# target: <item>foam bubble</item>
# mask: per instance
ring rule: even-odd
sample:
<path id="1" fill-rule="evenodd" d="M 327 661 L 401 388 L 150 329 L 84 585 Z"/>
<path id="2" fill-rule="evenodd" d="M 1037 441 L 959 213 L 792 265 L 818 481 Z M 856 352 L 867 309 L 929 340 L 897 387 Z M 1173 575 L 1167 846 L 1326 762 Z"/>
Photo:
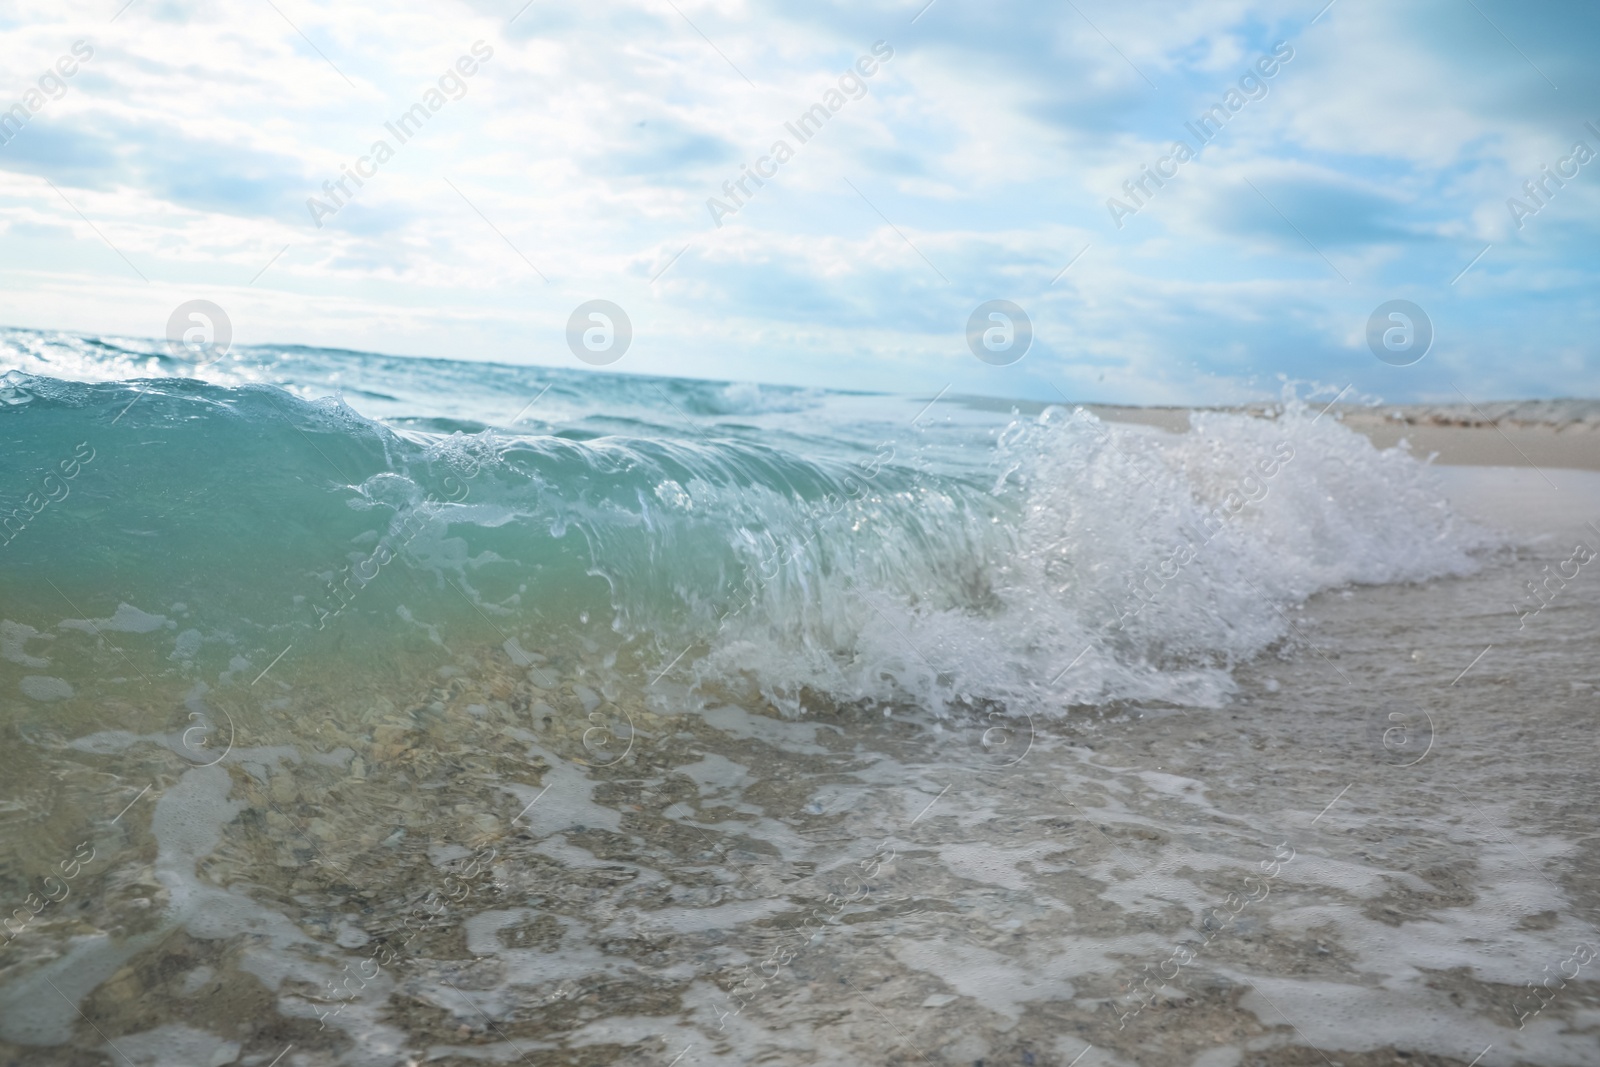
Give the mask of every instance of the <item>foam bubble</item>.
<path id="1" fill-rule="evenodd" d="M 1000 436 L 991 495 L 1002 510 L 986 516 L 950 494 L 942 521 L 924 495 L 922 524 L 883 524 L 871 530 L 878 544 L 841 566 L 815 566 L 807 577 L 808 604 L 776 603 L 790 588 L 768 594 L 760 611 L 735 620 L 704 663 L 705 673 L 726 682 L 755 675 L 769 700 L 800 711 L 807 687 L 841 699 L 917 702 L 940 710 L 998 702 L 1014 713 L 1062 714 L 1072 704 L 1133 700 L 1218 707 L 1232 691 L 1231 668 L 1294 633 L 1293 607 L 1318 591 L 1347 585 L 1416 581 L 1471 572 L 1486 534 L 1452 514 L 1430 468 L 1399 447 L 1380 452 L 1364 437 L 1291 401 L 1275 418 L 1197 412 L 1186 435 L 1104 423 L 1086 411 L 1048 410 L 1035 420 L 1015 421 Z M 807 613 L 809 626 L 773 625 L 782 610 Z"/>

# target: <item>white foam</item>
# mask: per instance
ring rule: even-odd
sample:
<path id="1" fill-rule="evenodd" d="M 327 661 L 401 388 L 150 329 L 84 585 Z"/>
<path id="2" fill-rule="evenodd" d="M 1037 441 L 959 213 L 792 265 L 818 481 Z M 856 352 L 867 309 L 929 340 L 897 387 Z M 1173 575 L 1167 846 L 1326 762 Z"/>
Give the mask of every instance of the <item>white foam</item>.
<path id="1" fill-rule="evenodd" d="M 1034 961 L 1038 966 L 1023 970 L 1014 959 L 981 947 L 949 939 L 937 941 L 898 941 L 891 943 L 890 952 L 901 962 L 914 970 L 925 972 L 986 1008 L 1014 1021 L 1020 1018 L 1022 1006 L 1031 1001 L 1050 1000 L 1068 1002 L 1074 998 L 1074 987 L 1066 977 L 1068 964 L 1062 959 L 1042 959 Z"/>
<path id="2" fill-rule="evenodd" d="M 758 606 L 730 617 L 699 672 L 724 684 L 755 678 L 765 698 L 794 713 L 804 712 L 801 695 L 808 686 L 847 700 L 908 701 L 940 710 L 977 700 L 1000 701 L 1013 713 L 1060 715 L 1072 704 L 1135 700 L 1217 707 L 1233 691 L 1231 668 L 1293 633 L 1284 611 L 1316 592 L 1345 585 L 1391 583 L 1470 573 L 1490 535 L 1451 511 L 1435 471 L 1400 447 L 1379 451 L 1368 439 L 1291 401 L 1276 419 L 1196 412 L 1186 435 L 1102 422 L 1084 410 L 1049 409 L 1035 420 L 1018 420 L 1000 436 L 993 496 L 1003 513 L 978 514 L 956 497 L 928 491 L 916 499 L 919 528 L 883 501 L 878 528 L 869 509 L 854 521 L 878 537 L 846 559 L 814 540 L 785 566 L 795 571 L 763 588 Z"/>
<path id="3" fill-rule="evenodd" d="M 0 621 L 0 657 L 23 666 L 36 669 L 48 667 L 50 662 L 47 658 L 29 655 L 26 649 L 27 644 L 32 641 L 48 641 L 54 639 L 54 635 L 41 633 L 30 626 L 5 619 Z"/>
<path id="4" fill-rule="evenodd" d="M 541 788 L 511 782 L 502 787 L 515 796 L 522 811 L 516 822 L 528 827 L 535 837 L 545 837 L 576 827 L 595 828 L 621 832 L 621 812 L 593 802 L 592 796 L 596 782 L 555 754 L 534 745 L 529 748 L 534 754 L 542 755 L 550 766 L 543 772 Z"/>
<path id="5" fill-rule="evenodd" d="M 58 624 L 60 628 L 78 630 L 89 633 L 106 632 L 149 633 L 168 625 L 169 621 L 165 616 L 149 614 L 129 604 L 121 603 L 110 617 L 99 619 L 65 619 Z"/>
<path id="6" fill-rule="evenodd" d="M 113 1060 L 127 1059 L 130 1063 L 152 1067 L 173 1067 L 180 1064 L 186 1067 L 221 1067 L 236 1061 L 241 1048 L 240 1042 L 224 1040 L 211 1033 L 179 1024 L 169 1024 L 147 1031 L 122 1036 L 104 1047 L 102 1054 Z"/>
<path id="7" fill-rule="evenodd" d="M 28 675 L 19 680 L 18 686 L 23 695 L 40 702 L 51 702 L 71 698 L 74 693 L 72 686 L 65 679 L 49 676 Z"/>

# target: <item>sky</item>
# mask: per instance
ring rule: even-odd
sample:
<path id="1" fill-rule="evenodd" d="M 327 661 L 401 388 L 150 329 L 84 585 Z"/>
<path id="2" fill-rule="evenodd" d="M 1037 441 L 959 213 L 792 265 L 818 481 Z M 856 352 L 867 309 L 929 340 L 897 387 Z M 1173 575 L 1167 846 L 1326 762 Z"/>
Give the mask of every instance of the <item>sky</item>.
<path id="1" fill-rule="evenodd" d="M 987 395 L 1149 404 L 1227 403 L 1276 391 L 1284 378 L 1391 401 L 1600 395 L 1596 297 L 1600 260 L 1600 8 L 1588 2 L 1473 0 L 1254 2 L 686 0 L 429 0 L 17 0 L 0 4 L 0 325 L 160 338 L 177 306 L 201 298 L 224 309 L 235 343 L 295 344 L 577 368 L 567 326 L 581 304 L 606 299 L 625 311 L 633 339 L 609 371 L 916 393 L 941 386 Z M 1022 309 L 1029 330 L 980 308 L 998 299 Z M 1001 353 L 977 357 L 986 327 Z M 1378 358 L 1385 330 L 1401 355 Z"/>

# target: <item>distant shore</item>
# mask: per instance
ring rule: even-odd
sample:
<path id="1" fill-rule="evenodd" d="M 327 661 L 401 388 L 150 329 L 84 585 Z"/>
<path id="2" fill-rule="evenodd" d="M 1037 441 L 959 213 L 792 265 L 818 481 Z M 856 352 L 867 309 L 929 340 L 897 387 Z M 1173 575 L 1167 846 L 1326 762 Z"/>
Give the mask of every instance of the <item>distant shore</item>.
<path id="1" fill-rule="evenodd" d="M 1449 423 L 1435 417 L 1398 417 L 1391 411 L 1344 412 L 1342 419 L 1346 426 L 1367 436 L 1378 447 L 1387 449 L 1405 437 L 1420 458 L 1438 452 L 1436 462 L 1448 465 L 1547 467 L 1592 470 L 1600 470 L 1600 425 L 1585 421 L 1558 425 L 1502 419 L 1493 422 Z"/>
<path id="2" fill-rule="evenodd" d="M 1368 437 L 1377 448 L 1389 448 L 1405 437 L 1419 459 L 1437 453 L 1436 463 L 1455 466 L 1543 467 L 1600 470 L 1600 401 L 1525 401 L 1485 404 L 1475 408 L 1464 405 L 1414 405 L 1367 408 L 1338 407 L 1334 409 L 1347 427 Z M 1085 405 L 1086 409 L 1104 420 L 1153 426 L 1171 432 L 1184 432 L 1188 424 L 1188 409 Z"/>

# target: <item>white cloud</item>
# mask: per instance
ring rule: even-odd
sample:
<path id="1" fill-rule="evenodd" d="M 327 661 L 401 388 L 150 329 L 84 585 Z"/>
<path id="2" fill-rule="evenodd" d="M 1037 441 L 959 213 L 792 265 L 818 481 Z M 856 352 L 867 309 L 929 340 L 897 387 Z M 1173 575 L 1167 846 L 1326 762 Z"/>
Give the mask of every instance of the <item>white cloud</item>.
<path id="1" fill-rule="evenodd" d="M 113 23 L 104 3 L 15 1 L 0 7 L 16 82 L 0 89 L 11 100 L 77 38 L 93 41 L 95 59 L 0 152 L 0 318 L 12 324 L 155 335 L 177 301 L 202 295 L 229 307 L 240 343 L 279 341 L 518 361 L 565 361 L 560 331 L 575 304 L 600 295 L 629 307 L 637 332 L 627 370 L 916 390 L 956 378 L 970 391 L 1048 394 L 1051 380 L 1113 399 L 1181 401 L 1333 365 L 1378 392 L 1437 388 L 1427 364 L 1398 380 L 1361 352 L 1361 327 L 1369 307 L 1401 290 L 1440 311 L 1440 367 L 1467 368 L 1502 391 L 1568 392 L 1600 389 L 1592 336 L 1594 176 L 1587 170 L 1520 233 L 1509 226 L 1504 199 L 1584 133 L 1579 100 L 1593 99 L 1595 15 L 1575 10 L 1522 14 L 1485 2 L 1514 47 L 1469 6 L 1337 4 L 1310 27 L 1308 5 L 1244 0 L 1178 9 L 1159 3 L 1057 5 L 1007 0 L 992 5 L 900 4 L 697 3 L 617 0 L 560 9 L 479 2 L 402 7 L 295 0 L 268 5 L 139 0 Z M 1112 226 L 1104 202 L 1278 40 L 1290 40 L 1296 57 L 1123 231 Z M 721 230 L 705 205 L 879 39 L 896 54 Z M 495 55 L 319 230 L 305 207 L 480 39 Z M 1037 351 L 1004 373 L 966 356 L 959 330 L 972 306 L 999 295 L 1036 310 Z M 1455 287 L 1449 279 L 1489 241 L 1497 246 Z M 1063 280 L 1050 281 L 1086 244 L 1093 248 Z M 1507 359 L 1516 345 L 1561 359 Z"/>

